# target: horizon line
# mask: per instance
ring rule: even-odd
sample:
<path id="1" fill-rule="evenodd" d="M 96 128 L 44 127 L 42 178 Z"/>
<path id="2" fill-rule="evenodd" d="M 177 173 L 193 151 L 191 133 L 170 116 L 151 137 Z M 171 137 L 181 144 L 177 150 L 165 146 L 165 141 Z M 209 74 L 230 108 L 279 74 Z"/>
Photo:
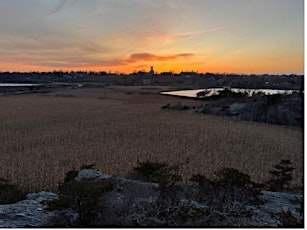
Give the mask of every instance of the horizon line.
<path id="1" fill-rule="evenodd" d="M 61 73 L 59 72 L 66 73 L 76 73 L 80 72 L 85 73 L 104 73 L 116 75 L 131 75 L 139 73 L 139 72 L 144 73 L 149 73 L 149 71 L 145 71 L 141 70 L 137 71 L 133 71 L 129 73 L 127 73 L 116 71 L 108 71 L 102 70 L 98 71 L 90 70 L 52 70 L 48 71 L 0 71 L 0 74 L 7 73 L 19 73 L 23 74 L 30 73 Z M 275 73 L 271 72 L 261 73 L 244 73 L 224 72 L 210 72 L 189 71 L 182 70 L 181 72 L 167 71 L 158 72 L 158 71 L 153 74 L 157 75 L 161 75 L 163 73 L 169 73 L 173 75 L 177 75 L 183 73 L 203 74 L 224 75 L 297 75 L 302 76 L 306 75 L 303 73 L 293 72 Z"/>

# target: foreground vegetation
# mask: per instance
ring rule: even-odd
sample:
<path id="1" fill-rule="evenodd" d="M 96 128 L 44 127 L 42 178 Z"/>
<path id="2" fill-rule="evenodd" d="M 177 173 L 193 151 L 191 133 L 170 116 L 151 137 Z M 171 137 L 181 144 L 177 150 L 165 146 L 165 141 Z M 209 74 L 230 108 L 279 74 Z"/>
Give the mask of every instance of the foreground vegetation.
<path id="1" fill-rule="evenodd" d="M 169 226 L 178 227 L 182 226 L 197 227 L 262 227 L 266 226 L 297 227 L 303 227 L 303 201 L 301 196 L 293 196 L 277 193 L 271 202 L 276 204 L 263 210 L 260 206 L 266 206 L 265 200 L 261 197 L 264 190 L 269 190 L 283 192 L 290 189 L 289 183 L 292 179 L 293 168 L 289 160 L 281 160 L 270 173 L 272 177 L 266 182 L 262 184 L 253 182 L 250 176 L 233 168 L 224 168 L 214 172 L 214 177 L 210 178 L 200 174 L 193 175 L 188 182 L 183 182 L 180 174 L 178 165 L 170 165 L 165 162 L 153 162 L 149 161 L 139 162 L 127 176 L 131 179 L 119 178 L 101 174 L 93 169 L 93 165 L 87 166 L 82 166 L 80 170 L 72 170 L 66 173 L 64 181 L 59 184 L 58 198 L 42 201 L 46 211 L 51 212 L 56 211 L 46 223 L 48 227 L 72 227 L 135 226 L 148 227 Z M 0 204 L 15 203 L 19 193 L 18 186 L 5 183 L 0 188 Z M 8 192 L 6 188 L 10 188 L 10 200 L 6 199 Z M 258 212 L 262 212 L 260 220 L 259 218 Z M 140 190 L 139 193 L 135 193 L 135 189 Z M 20 200 L 25 199 L 19 196 Z"/>
<path id="2" fill-rule="evenodd" d="M 0 176 L 11 182 L 20 185 L 24 191 L 58 191 L 58 181 L 64 181 L 65 173 L 70 170 L 79 168 L 83 164 L 90 164 L 95 163 L 97 169 L 105 173 L 115 175 L 125 175 L 135 166 L 137 161 L 158 161 L 167 162 L 171 165 L 182 165 L 178 172 L 183 181 L 187 181 L 193 174 L 201 174 L 210 178 L 214 172 L 226 167 L 235 168 L 249 175 L 253 181 L 258 183 L 267 181 L 270 175 L 269 170 L 281 159 L 288 159 L 292 162 L 295 169 L 291 186 L 300 186 L 303 173 L 303 141 L 301 129 L 297 128 L 238 121 L 233 121 L 226 118 L 166 110 L 161 110 L 162 106 L 168 103 L 174 104 L 180 102 L 185 105 L 194 105 L 190 100 L 174 98 L 153 94 L 151 90 L 140 90 L 131 88 L 113 88 L 105 95 L 104 89 L 96 89 L 87 93 L 76 90 L 69 93 L 69 97 L 62 91 L 55 94 L 37 95 L 4 96 L 0 98 L 0 127 L 1 157 Z"/>

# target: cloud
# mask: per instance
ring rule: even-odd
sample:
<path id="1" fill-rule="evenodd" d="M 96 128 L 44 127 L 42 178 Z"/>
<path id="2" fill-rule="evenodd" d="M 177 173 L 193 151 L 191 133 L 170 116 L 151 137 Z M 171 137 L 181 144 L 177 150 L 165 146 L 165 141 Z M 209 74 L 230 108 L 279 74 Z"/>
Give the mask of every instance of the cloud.
<path id="1" fill-rule="evenodd" d="M 138 65 L 133 67 L 138 69 L 142 68 L 148 68 L 151 66 L 149 65 L 141 64 L 143 65 Z"/>
<path id="2" fill-rule="evenodd" d="M 179 39 L 186 38 L 196 35 L 204 34 L 222 30 L 226 28 L 225 24 L 224 26 L 214 27 L 214 28 L 192 31 L 191 31 L 180 33 L 170 33 L 168 29 L 164 28 L 162 27 L 164 26 L 151 26 L 150 29 L 146 28 L 142 28 L 141 30 L 137 31 L 128 31 L 128 33 L 113 35 L 113 36 L 109 38 L 109 42 L 121 42 L 129 41 L 133 42 L 138 41 L 138 44 L 148 43 L 160 41 L 174 41 Z"/>
<path id="3" fill-rule="evenodd" d="M 154 36 L 150 36 L 146 37 L 146 39 L 151 40 L 164 39 L 171 40 L 180 38 L 189 37 L 193 35 L 203 34 L 206 33 L 222 30 L 226 28 L 226 26 L 219 26 L 221 27 L 210 28 L 212 29 L 203 30 L 191 31 L 182 33 L 174 34 L 169 34 Z"/>
<path id="4" fill-rule="evenodd" d="M 149 53 L 133 53 L 135 54 L 131 54 L 130 58 L 125 62 L 129 63 L 133 63 L 143 61 L 165 61 L 174 60 L 180 58 L 189 58 L 193 56 L 194 56 L 194 54 L 188 53 L 184 53 L 172 55 L 162 56 L 157 55 Z"/>
<path id="5" fill-rule="evenodd" d="M 177 37 L 185 37 L 193 35 L 201 34 L 210 32 L 222 30 L 223 29 L 227 27 L 225 26 L 219 26 L 221 27 L 217 27 L 206 30 L 201 30 L 188 32 L 177 34 L 172 35 L 172 37 L 176 38 Z"/>
<path id="6" fill-rule="evenodd" d="M 114 62 L 109 59 L 104 61 L 103 57 L 106 57 L 114 52 L 112 48 L 103 45 L 94 39 L 74 40 L 62 40 L 51 38 L 37 37 L 25 38 L 21 39 L 6 35 L 0 35 L 0 47 L 2 47 L 2 55 L 0 55 L 0 62 L 22 63 L 25 65 L 36 65 L 47 67 L 70 67 L 74 68 L 79 66 L 96 65 L 100 65 L 102 59 L 102 62 L 108 64 Z"/>
<path id="7" fill-rule="evenodd" d="M 167 61 L 174 60 L 182 58 L 190 58 L 194 56 L 194 54 L 190 53 L 183 53 L 171 55 L 162 56 L 153 54 L 151 53 L 132 53 L 129 58 L 123 59 L 117 58 L 119 59 L 104 59 L 100 60 L 96 59 L 97 60 L 92 60 L 92 63 L 87 63 L 90 65 L 94 65 L 103 67 L 118 66 L 123 66 L 128 65 L 134 63 L 144 62 L 151 61 Z M 137 65 L 137 67 L 147 67 L 147 65 L 143 64 L 139 64 L 141 65 Z"/>
<path id="8" fill-rule="evenodd" d="M 76 0 L 58 0 L 57 4 L 55 6 L 51 12 L 50 15 L 51 13 L 51 15 L 56 13 L 62 10 L 65 6 L 66 5 L 69 3 L 73 4 Z"/>
<path id="9" fill-rule="evenodd" d="M 99 65 L 103 67 L 112 66 L 123 66 L 128 65 L 134 63 L 144 62 L 151 61 L 167 61 L 174 60 L 182 58 L 190 58 L 194 56 L 194 54 L 190 53 L 183 53 L 171 55 L 162 56 L 153 54 L 151 53 L 132 53 L 129 58 L 124 59 L 126 58 L 119 59 L 121 58 L 115 59 L 110 59 L 96 60 L 92 63 L 95 65 Z M 138 68 L 143 67 L 147 67 L 147 65 L 143 64 L 139 64 L 141 65 L 137 65 Z"/>
<path id="10" fill-rule="evenodd" d="M 50 14 L 54 14 L 61 10 L 67 2 L 69 0 L 58 0 L 57 4 L 55 6 L 51 12 Z"/>

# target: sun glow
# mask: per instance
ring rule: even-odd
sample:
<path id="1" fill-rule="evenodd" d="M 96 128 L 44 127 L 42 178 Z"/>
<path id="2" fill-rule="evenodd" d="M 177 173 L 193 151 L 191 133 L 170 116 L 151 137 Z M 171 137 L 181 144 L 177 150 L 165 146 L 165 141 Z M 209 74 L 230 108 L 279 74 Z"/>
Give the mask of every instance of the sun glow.
<path id="1" fill-rule="evenodd" d="M 228 1 L 192 0 L 188 2 L 172 0 L 164 1 L 101 1 L 59 1 L 55 3 L 51 1 L 41 1 L 39 5 L 35 0 L 20 1 L 16 0 L 14 4 L 10 1 L 0 1 L 0 21 L 7 23 L 0 24 L 0 51 L 0 71 L 52 71 L 56 70 L 71 71 L 102 71 L 128 73 L 141 70 L 147 70 L 153 65 L 158 72 L 173 72 L 177 73 L 183 71 L 247 73 L 304 73 L 304 23 L 303 1 L 275 0 L 266 0 L 271 4 L 265 4 L 261 1 L 252 1 L 238 0 L 235 6 Z"/>

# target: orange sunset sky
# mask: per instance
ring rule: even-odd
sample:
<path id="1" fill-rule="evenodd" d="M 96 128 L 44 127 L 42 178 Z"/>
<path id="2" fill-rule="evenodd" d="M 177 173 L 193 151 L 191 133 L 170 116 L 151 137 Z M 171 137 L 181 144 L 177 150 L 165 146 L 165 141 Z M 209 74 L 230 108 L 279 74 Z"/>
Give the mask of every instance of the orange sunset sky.
<path id="1" fill-rule="evenodd" d="M 284 74 L 295 73 L 302 74 L 304 70 L 304 0 L 298 0 L 7 0 L 0 2 L 0 72 L 7 71 L 44 71 L 63 70 L 106 71 L 126 73 L 142 70 L 148 71 L 152 65 L 157 72 L 170 71 L 176 72 L 187 71 L 231 73 L 271 73 Z"/>

